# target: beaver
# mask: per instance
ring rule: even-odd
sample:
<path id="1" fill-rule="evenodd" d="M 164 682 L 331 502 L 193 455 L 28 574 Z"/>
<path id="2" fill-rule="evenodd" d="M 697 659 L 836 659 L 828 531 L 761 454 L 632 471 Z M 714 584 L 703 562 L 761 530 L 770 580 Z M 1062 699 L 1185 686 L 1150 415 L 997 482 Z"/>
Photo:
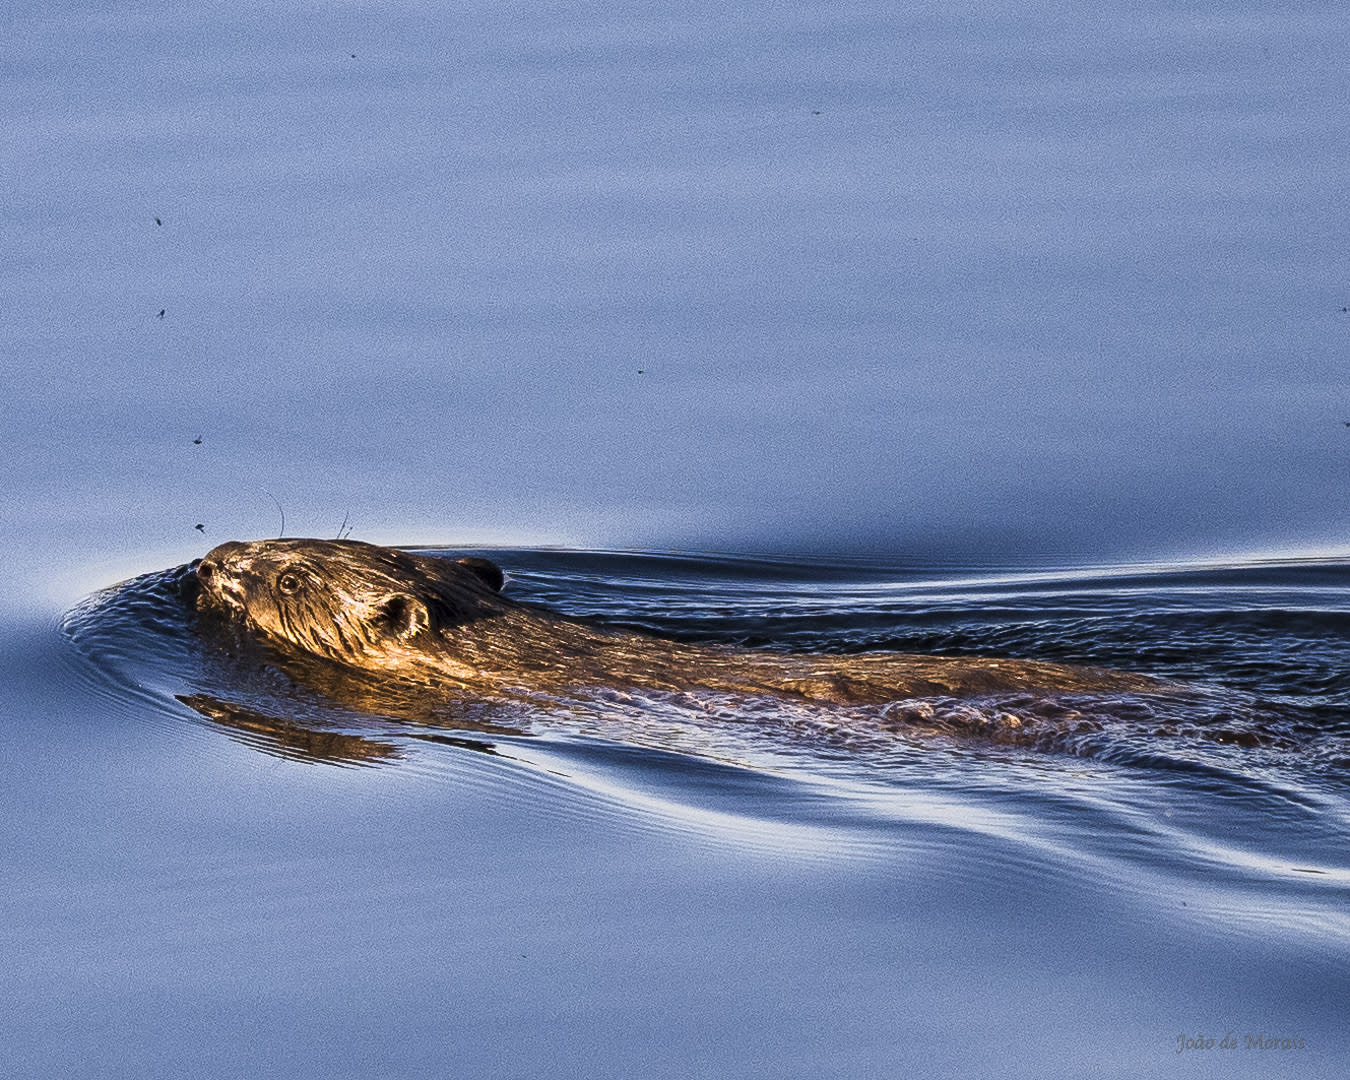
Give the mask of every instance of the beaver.
<path id="1" fill-rule="evenodd" d="M 737 697 L 771 697 L 849 705 L 878 705 L 918 698 L 971 698 L 1007 692 L 1068 693 L 1128 693 L 1156 691 L 1166 684 L 1147 675 L 1021 659 L 955 658 L 879 652 L 850 655 L 792 654 L 723 645 L 683 642 L 564 615 L 503 595 L 503 571 L 488 559 L 434 557 L 356 540 L 286 539 L 221 543 L 196 565 L 199 610 L 215 612 L 282 655 L 323 660 L 430 694 L 479 697 L 552 695 L 571 700 L 604 691 L 709 692 Z"/>

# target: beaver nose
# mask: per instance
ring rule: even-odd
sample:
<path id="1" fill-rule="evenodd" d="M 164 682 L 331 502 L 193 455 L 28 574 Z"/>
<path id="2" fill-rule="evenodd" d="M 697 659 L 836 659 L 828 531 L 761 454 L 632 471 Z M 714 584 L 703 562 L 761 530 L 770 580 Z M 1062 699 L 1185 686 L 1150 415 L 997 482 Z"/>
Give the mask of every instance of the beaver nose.
<path id="1" fill-rule="evenodd" d="M 213 585 L 218 586 L 225 580 L 226 576 L 218 565 L 208 556 L 200 561 L 195 570 L 197 583 L 208 592 L 212 591 Z"/>
<path id="2" fill-rule="evenodd" d="M 204 585 L 210 585 L 212 581 L 225 580 L 230 576 L 230 557 L 245 546 L 238 542 L 227 542 L 214 548 L 201 559 L 196 568 L 197 579 Z"/>

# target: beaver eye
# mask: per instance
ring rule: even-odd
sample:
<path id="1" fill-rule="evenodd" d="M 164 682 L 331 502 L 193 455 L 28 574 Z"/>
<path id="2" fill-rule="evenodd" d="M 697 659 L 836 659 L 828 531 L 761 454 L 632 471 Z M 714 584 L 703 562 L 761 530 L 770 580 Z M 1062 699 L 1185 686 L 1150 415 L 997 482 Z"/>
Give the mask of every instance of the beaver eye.
<path id="1" fill-rule="evenodd" d="M 293 595 L 299 592 L 301 588 L 301 580 L 299 576 L 291 571 L 281 574 L 277 581 L 278 590 L 284 595 Z"/>

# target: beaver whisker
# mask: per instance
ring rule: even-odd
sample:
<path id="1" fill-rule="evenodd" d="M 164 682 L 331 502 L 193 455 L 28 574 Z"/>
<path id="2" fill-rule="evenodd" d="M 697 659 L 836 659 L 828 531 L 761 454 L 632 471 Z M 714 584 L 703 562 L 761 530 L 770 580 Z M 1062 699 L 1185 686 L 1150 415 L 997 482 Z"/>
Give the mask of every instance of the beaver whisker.
<path id="1" fill-rule="evenodd" d="M 285 536 L 285 517 L 284 510 L 281 504 L 273 494 L 265 489 L 259 489 L 271 499 L 278 510 L 280 515 L 280 530 L 277 538 L 281 538 Z"/>

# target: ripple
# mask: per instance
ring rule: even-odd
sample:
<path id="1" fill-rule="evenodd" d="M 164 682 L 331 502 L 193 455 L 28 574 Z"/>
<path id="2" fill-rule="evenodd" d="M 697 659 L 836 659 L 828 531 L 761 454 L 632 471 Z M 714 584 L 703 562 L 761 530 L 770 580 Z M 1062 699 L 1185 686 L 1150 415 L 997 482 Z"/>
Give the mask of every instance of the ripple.
<path id="1" fill-rule="evenodd" d="M 447 714 L 386 694 L 381 708 L 342 706 L 253 655 L 208 650 L 193 629 L 187 566 L 146 576 L 94 595 L 66 615 L 60 631 L 73 646 L 66 675 L 129 723 L 150 724 L 166 743 L 247 747 L 291 763 L 396 772 L 401 790 L 450 785 L 518 805 L 538 805 L 583 829 L 602 821 L 707 846 L 824 868 L 843 859 L 976 890 L 990 872 L 1021 880 L 1067 879 L 1190 919 L 1208 919 L 1248 931 L 1341 935 L 1350 871 L 1340 853 L 1350 849 L 1350 709 L 1345 698 L 1350 642 L 1350 578 L 1344 566 L 961 574 L 948 570 L 831 563 L 535 551 L 515 562 L 512 553 L 488 553 L 511 570 L 515 594 L 577 612 L 699 640 L 760 641 L 767 647 L 852 652 L 876 647 L 1098 662 L 1202 681 L 1154 695 L 912 699 L 873 710 L 694 694 L 609 693 L 589 702 L 541 702 Z"/>

